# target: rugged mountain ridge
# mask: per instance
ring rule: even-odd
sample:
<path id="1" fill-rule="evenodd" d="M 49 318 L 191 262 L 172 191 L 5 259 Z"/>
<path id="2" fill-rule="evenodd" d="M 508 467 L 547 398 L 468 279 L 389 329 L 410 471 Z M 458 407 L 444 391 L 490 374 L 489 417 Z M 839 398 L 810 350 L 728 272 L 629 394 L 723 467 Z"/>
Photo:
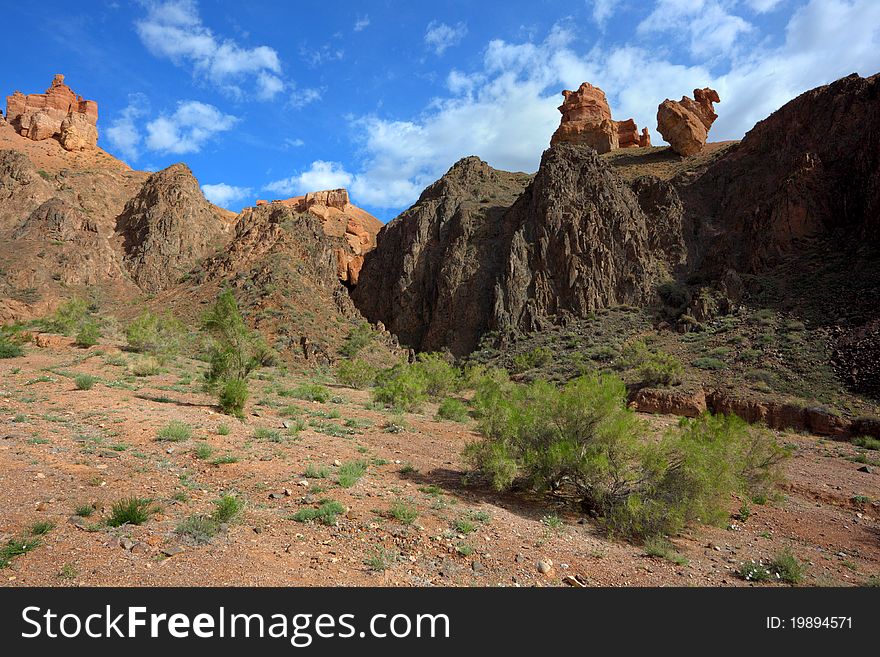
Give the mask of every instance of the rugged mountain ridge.
<path id="1" fill-rule="evenodd" d="M 377 249 L 366 256 L 361 283 L 353 292 L 355 303 L 370 321 L 381 321 L 406 344 L 421 350 L 449 349 L 458 356 L 473 350 L 484 332 L 514 330 L 533 331 L 566 315 L 578 316 L 613 304 L 643 304 L 652 300 L 657 281 L 682 258 L 681 219 L 675 199 L 668 202 L 674 211 L 658 212 L 659 202 L 649 189 L 663 187 L 662 182 L 644 181 L 634 188 L 618 177 L 591 147 L 562 143 L 547 149 L 535 178 L 498 171 L 476 158 L 464 158 L 424 193 L 416 205 L 391 222 L 380 232 Z M 646 208 L 658 216 L 650 221 Z"/>
<path id="2" fill-rule="evenodd" d="M 190 168 L 180 162 L 150 176 L 141 189 L 127 204 L 117 220 L 116 230 L 123 238 L 123 261 L 134 282 L 146 292 L 157 292 L 172 286 L 200 259 L 214 252 L 228 240 L 234 220 L 231 214 L 207 202 Z"/>

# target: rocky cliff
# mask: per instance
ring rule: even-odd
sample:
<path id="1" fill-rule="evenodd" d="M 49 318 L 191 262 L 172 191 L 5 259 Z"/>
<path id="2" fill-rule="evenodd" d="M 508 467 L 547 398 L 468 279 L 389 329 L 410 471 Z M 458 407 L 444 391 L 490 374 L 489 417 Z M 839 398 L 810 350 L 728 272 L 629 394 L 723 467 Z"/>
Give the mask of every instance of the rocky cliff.
<path id="1" fill-rule="evenodd" d="M 297 212 L 307 212 L 319 218 L 322 222 L 325 234 L 331 237 L 344 238 L 336 253 L 338 269 L 337 274 L 340 280 L 350 286 L 357 285 L 365 254 L 376 247 L 376 237 L 382 226 L 381 222 L 372 215 L 351 203 L 346 188 L 311 192 L 305 195 L 283 200 L 276 200 L 271 203 L 288 207 Z M 268 201 L 257 201 L 257 206 L 268 205 Z"/>
<path id="2" fill-rule="evenodd" d="M 559 143 L 545 152 L 540 169 L 532 181 L 525 175 L 497 171 L 475 158 L 465 158 L 422 194 L 419 202 L 380 231 L 377 248 L 366 257 L 360 285 L 354 290 L 354 302 L 370 321 L 381 321 L 406 344 L 421 350 L 449 349 L 458 356 L 470 352 L 486 330 L 537 330 L 568 315 L 578 316 L 612 304 L 644 303 L 653 298 L 655 286 L 668 261 L 682 258 L 681 215 L 673 210 L 650 220 L 645 210 L 660 207 L 655 198 L 641 199 L 590 147 Z"/>
<path id="3" fill-rule="evenodd" d="M 134 282 L 144 291 L 155 292 L 171 287 L 202 258 L 213 253 L 230 238 L 232 224 L 229 215 L 207 201 L 190 169 L 185 164 L 175 164 L 150 176 L 138 194 L 127 203 L 117 222 L 116 231 L 123 236 L 124 264 Z"/>
<path id="4" fill-rule="evenodd" d="M 18 91 L 7 97 L 6 119 L 21 135 L 35 141 L 56 138 L 66 150 L 87 150 L 96 148 L 98 136 L 96 125 L 98 118 L 98 107 L 95 101 L 85 100 L 64 83 L 64 75 L 55 75 L 49 88 L 42 94 L 24 94 Z"/>

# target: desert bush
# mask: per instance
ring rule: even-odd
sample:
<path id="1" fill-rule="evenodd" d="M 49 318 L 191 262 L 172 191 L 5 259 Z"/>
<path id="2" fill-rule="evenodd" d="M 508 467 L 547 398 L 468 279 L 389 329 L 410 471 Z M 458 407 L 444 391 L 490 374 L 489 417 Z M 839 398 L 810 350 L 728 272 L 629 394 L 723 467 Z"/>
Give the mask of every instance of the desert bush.
<path id="1" fill-rule="evenodd" d="M 89 315 L 89 307 L 87 302 L 77 297 L 74 297 L 63 304 L 49 317 L 43 319 L 40 323 L 46 330 L 67 335 L 73 335 L 79 330 L 80 326 Z"/>
<path id="2" fill-rule="evenodd" d="M 74 378 L 76 389 L 85 391 L 92 389 L 98 378 L 88 374 L 79 374 Z"/>
<path id="3" fill-rule="evenodd" d="M 461 401 L 454 398 L 446 398 L 440 405 L 437 412 L 437 419 L 449 420 L 457 422 L 463 422 L 468 420 L 468 407 Z"/>
<path id="4" fill-rule="evenodd" d="M 369 323 L 364 322 L 350 331 L 339 351 L 340 354 L 348 358 L 353 358 L 359 354 L 361 350 L 365 348 L 374 339 L 375 335 L 373 330 Z"/>
<path id="5" fill-rule="evenodd" d="M 253 371 L 271 362 L 274 357 L 261 336 L 248 328 L 240 312 L 232 290 L 226 289 L 219 294 L 216 301 L 203 318 L 203 328 L 208 336 L 208 360 L 211 366 L 205 375 L 207 387 L 219 392 L 218 400 L 223 411 L 238 416 L 242 415 L 248 392 L 247 385 L 248 378 Z"/>
<path id="6" fill-rule="evenodd" d="M 704 370 L 719 370 L 724 369 L 725 366 L 723 361 L 713 357 L 699 357 L 692 362 L 693 366 Z"/>
<path id="7" fill-rule="evenodd" d="M 306 401 L 312 401 L 322 403 L 326 403 L 330 398 L 330 392 L 325 386 L 318 384 L 303 384 L 292 390 L 292 396 L 298 399 Z"/>
<path id="8" fill-rule="evenodd" d="M 547 347 L 538 347 L 528 352 L 516 355 L 513 360 L 514 371 L 520 373 L 531 369 L 543 367 L 552 363 L 554 355 L 552 350 Z"/>
<path id="9" fill-rule="evenodd" d="M 187 334 L 186 329 L 182 323 L 169 314 L 159 315 L 149 311 L 145 311 L 125 328 L 125 334 L 128 345 L 131 350 L 152 355 L 161 363 L 166 362 L 179 354 L 184 347 Z"/>
<path id="10" fill-rule="evenodd" d="M 619 378 L 609 375 L 589 375 L 575 379 L 560 389 L 542 380 L 526 385 L 498 382 L 486 383 L 478 389 L 475 400 L 484 439 L 467 445 L 464 456 L 490 479 L 496 489 L 505 490 L 517 485 L 541 491 L 554 490 L 566 491 L 585 508 L 598 514 L 609 532 L 636 539 L 675 534 L 693 521 L 719 522 L 727 517 L 727 505 L 733 492 L 749 494 L 769 488 L 775 482 L 783 453 L 768 431 L 750 427 L 737 417 L 707 415 L 685 422 L 659 440 L 651 440 L 646 426 L 626 405 L 626 387 Z"/>
<path id="11" fill-rule="evenodd" d="M 622 350 L 620 363 L 621 367 L 636 370 L 642 383 L 646 385 L 679 385 L 682 381 L 684 367 L 678 358 L 659 350 L 651 349 L 642 339 L 625 344 Z"/>
<path id="12" fill-rule="evenodd" d="M 23 355 L 24 351 L 20 344 L 18 344 L 10 339 L 3 335 L 0 335 L 0 359 L 6 359 L 19 357 Z"/>
<path id="13" fill-rule="evenodd" d="M 80 347 L 88 348 L 97 344 L 101 337 L 101 332 L 98 323 L 93 319 L 86 319 L 81 324 L 77 332 L 75 339 L 75 344 Z"/>
<path id="14" fill-rule="evenodd" d="M 424 402 L 430 398 L 441 398 L 461 388 L 461 372 L 447 360 L 442 354 L 421 354 L 417 362 L 410 364 L 401 363 L 379 372 L 376 378 L 376 387 L 372 393 L 375 401 L 399 410 L 414 412 L 419 410 Z"/>
<path id="15" fill-rule="evenodd" d="M 343 385 L 357 389 L 364 389 L 372 385 L 375 381 L 377 373 L 377 369 L 365 361 L 358 359 L 341 361 L 336 370 L 336 379 Z"/>
<path id="16" fill-rule="evenodd" d="M 377 385 L 373 392 L 373 399 L 382 404 L 403 411 L 415 412 L 419 410 L 427 398 L 423 373 L 405 364 L 400 364 L 383 371 L 377 376 Z"/>
<path id="17" fill-rule="evenodd" d="M 161 367 L 158 361 L 150 355 L 145 357 L 139 357 L 131 363 L 130 368 L 131 373 L 137 377 L 147 377 L 156 375 L 161 372 Z"/>
<path id="18" fill-rule="evenodd" d="M 853 439 L 852 443 L 857 446 L 870 450 L 880 450 L 880 439 L 874 438 L 870 436 L 858 436 Z"/>
<path id="19" fill-rule="evenodd" d="M 355 485 L 360 478 L 366 473 L 368 466 L 367 462 L 362 460 L 344 462 L 339 468 L 337 474 L 337 482 L 340 487 L 345 488 L 349 488 Z"/>
<path id="20" fill-rule="evenodd" d="M 309 522 L 316 521 L 329 526 L 335 525 L 337 517 L 345 512 L 345 507 L 335 500 L 325 499 L 320 504 L 318 508 L 305 508 L 301 509 L 290 518 L 298 522 Z"/>
<path id="21" fill-rule="evenodd" d="M 240 418 L 244 418 L 244 410 L 249 394 L 248 384 L 246 380 L 235 378 L 225 379 L 219 388 L 218 395 L 218 403 L 221 409 L 225 414 Z"/>
<path id="22" fill-rule="evenodd" d="M 426 353 L 419 355 L 417 362 L 410 367 L 419 372 L 424 383 L 424 392 L 431 398 L 440 398 L 458 389 L 460 373 L 458 369 L 450 363 L 442 353 Z"/>

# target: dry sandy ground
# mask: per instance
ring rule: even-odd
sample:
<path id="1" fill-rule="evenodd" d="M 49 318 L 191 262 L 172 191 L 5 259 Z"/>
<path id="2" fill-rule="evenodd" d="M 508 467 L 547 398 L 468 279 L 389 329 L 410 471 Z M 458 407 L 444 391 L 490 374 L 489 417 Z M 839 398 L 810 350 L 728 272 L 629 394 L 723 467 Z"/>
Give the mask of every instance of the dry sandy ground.
<path id="1" fill-rule="evenodd" d="M 734 573 L 745 559 L 769 559 L 787 547 L 807 564 L 806 585 L 857 585 L 880 575 L 880 535 L 877 522 L 880 474 L 860 472 L 861 464 L 847 459 L 863 452 L 850 445 L 796 435 L 781 436 L 796 449 L 786 468 L 788 480 L 779 501 L 753 507 L 747 521 L 733 520 L 728 528 L 699 527 L 674 542 L 686 565 L 647 556 L 640 547 L 606 539 L 595 525 L 551 499 L 526 500 L 465 483 L 460 448 L 475 436 L 470 425 L 435 421 L 432 409 L 402 417 L 369 408 L 369 393 L 332 386 L 336 399 L 324 404 L 277 395 L 278 386 L 294 388 L 303 378 L 267 371 L 274 381 L 256 381 L 246 424 L 222 416 L 199 387 L 199 363 L 187 361 L 171 365 L 160 375 L 137 378 L 127 371 L 131 356 L 107 346 L 84 350 L 61 344 L 48 348 L 30 347 L 23 358 L 0 360 L 0 539 L 4 544 L 41 520 L 55 522 L 38 547 L 0 570 L 0 582 L 8 586 L 129 585 L 245 585 L 536 586 L 563 585 L 566 576 L 575 576 L 592 586 L 751 586 Z M 174 530 L 189 514 L 210 512 L 214 499 L 230 490 L 248 500 L 244 515 L 206 545 L 184 545 Z M 143 526 L 102 527 L 114 501 L 129 496 L 149 497 L 159 510 Z M 330 497 L 348 509 L 335 526 L 295 522 L 291 515 Z M 368 459 L 368 471 L 354 486 L 344 489 L 335 483 L 338 462 Z M 156 441 L 157 431 L 174 419 L 193 426 L 192 440 L 174 443 Z M 295 437 L 289 436 L 280 409 L 295 404 L 308 427 Z M 396 520 L 387 513 L 398 500 L 419 513 L 410 525 Z M 100 377 L 93 390 L 77 391 L 71 375 L 84 372 Z M 327 478 L 304 480 L 307 464 L 327 467 Z M 278 430 L 282 442 L 254 436 L 259 427 Z M 91 518 L 78 519 L 73 510 L 87 503 L 97 508 Z M 210 460 L 199 459 L 193 451 L 202 442 L 214 448 Z M 553 562 L 550 573 L 537 572 L 539 559 Z M 239 461 L 217 465 L 210 461 L 228 454 Z M 469 520 L 475 529 L 463 534 L 461 520 Z M 217 435 L 223 422 L 232 429 L 228 436 Z M 561 527 L 545 520 L 549 515 L 563 519 Z M 398 434 L 385 429 L 389 423 L 404 427 Z M 651 418 L 659 427 L 675 418 Z M 732 514 L 741 502 L 731 499 Z"/>

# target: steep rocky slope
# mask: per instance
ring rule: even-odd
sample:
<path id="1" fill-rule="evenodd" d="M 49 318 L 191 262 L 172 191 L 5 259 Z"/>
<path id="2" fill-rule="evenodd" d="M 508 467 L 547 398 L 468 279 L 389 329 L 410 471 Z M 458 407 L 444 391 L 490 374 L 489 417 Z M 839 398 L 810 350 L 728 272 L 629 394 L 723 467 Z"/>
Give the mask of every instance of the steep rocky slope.
<path id="1" fill-rule="evenodd" d="M 354 291 L 355 304 L 372 321 L 381 321 L 405 343 L 423 351 L 448 348 L 458 356 L 470 352 L 486 330 L 535 330 L 568 314 L 582 315 L 607 305 L 650 302 L 661 275 L 683 257 L 679 208 L 660 181 L 641 181 L 638 196 L 593 150 L 582 145 L 559 144 L 546 151 L 535 178 L 497 171 L 475 158 L 462 159 L 443 178 L 425 191 L 416 205 L 380 231 L 377 249 L 366 257 L 361 283 Z M 646 209 L 657 216 L 649 221 Z"/>
<path id="2" fill-rule="evenodd" d="M 116 229 L 123 236 L 124 264 L 135 283 L 146 292 L 156 292 L 172 286 L 200 259 L 214 252 L 229 238 L 233 222 L 232 214 L 218 208 L 207 201 L 190 169 L 185 164 L 175 164 L 150 176 L 138 194 L 128 202 L 118 219 Z"/>
<path id="3" fill-rule="evenodd" d="M 503 216 L 529 183 L 528 175 L 496 171 L 474 156 L 457 162 L 447 174 L 424 191 L 415 205 L 388 224 L 379 232 L 377 249 L 367 254 L 358 285 L 353 292 L 355 303 L 370 321 L 380 321 L 406 345 L 427 350 L 449 347 L 461 355 L 471 349 L 488 325 L 494 301 L 494 284 L 504 262 L 503 243 Z"/>
<path id="4" fill-rule="evenodd" d="M 304 337 L 323 361 L 328 362 L 335 360 L 335 351 L 353 325 L 363 322 L 338 275 L 340 254 L 344 251 L 345 237 L 327 235 L 323 219 L 308 211 L 302 212 L 284 204 L 274 203 L 245 209 L 238 217 L 233 233 L 224 247 L 205 259 L 177 285 L 152 300 L 157 307 L 171 308 L 180 316 L 197 319 L 205 302 L 210 301 L 223 286 L 231 285 L 245 314 L 279 352 L 295 356 L 301 353 L 301 341 Z"/>

